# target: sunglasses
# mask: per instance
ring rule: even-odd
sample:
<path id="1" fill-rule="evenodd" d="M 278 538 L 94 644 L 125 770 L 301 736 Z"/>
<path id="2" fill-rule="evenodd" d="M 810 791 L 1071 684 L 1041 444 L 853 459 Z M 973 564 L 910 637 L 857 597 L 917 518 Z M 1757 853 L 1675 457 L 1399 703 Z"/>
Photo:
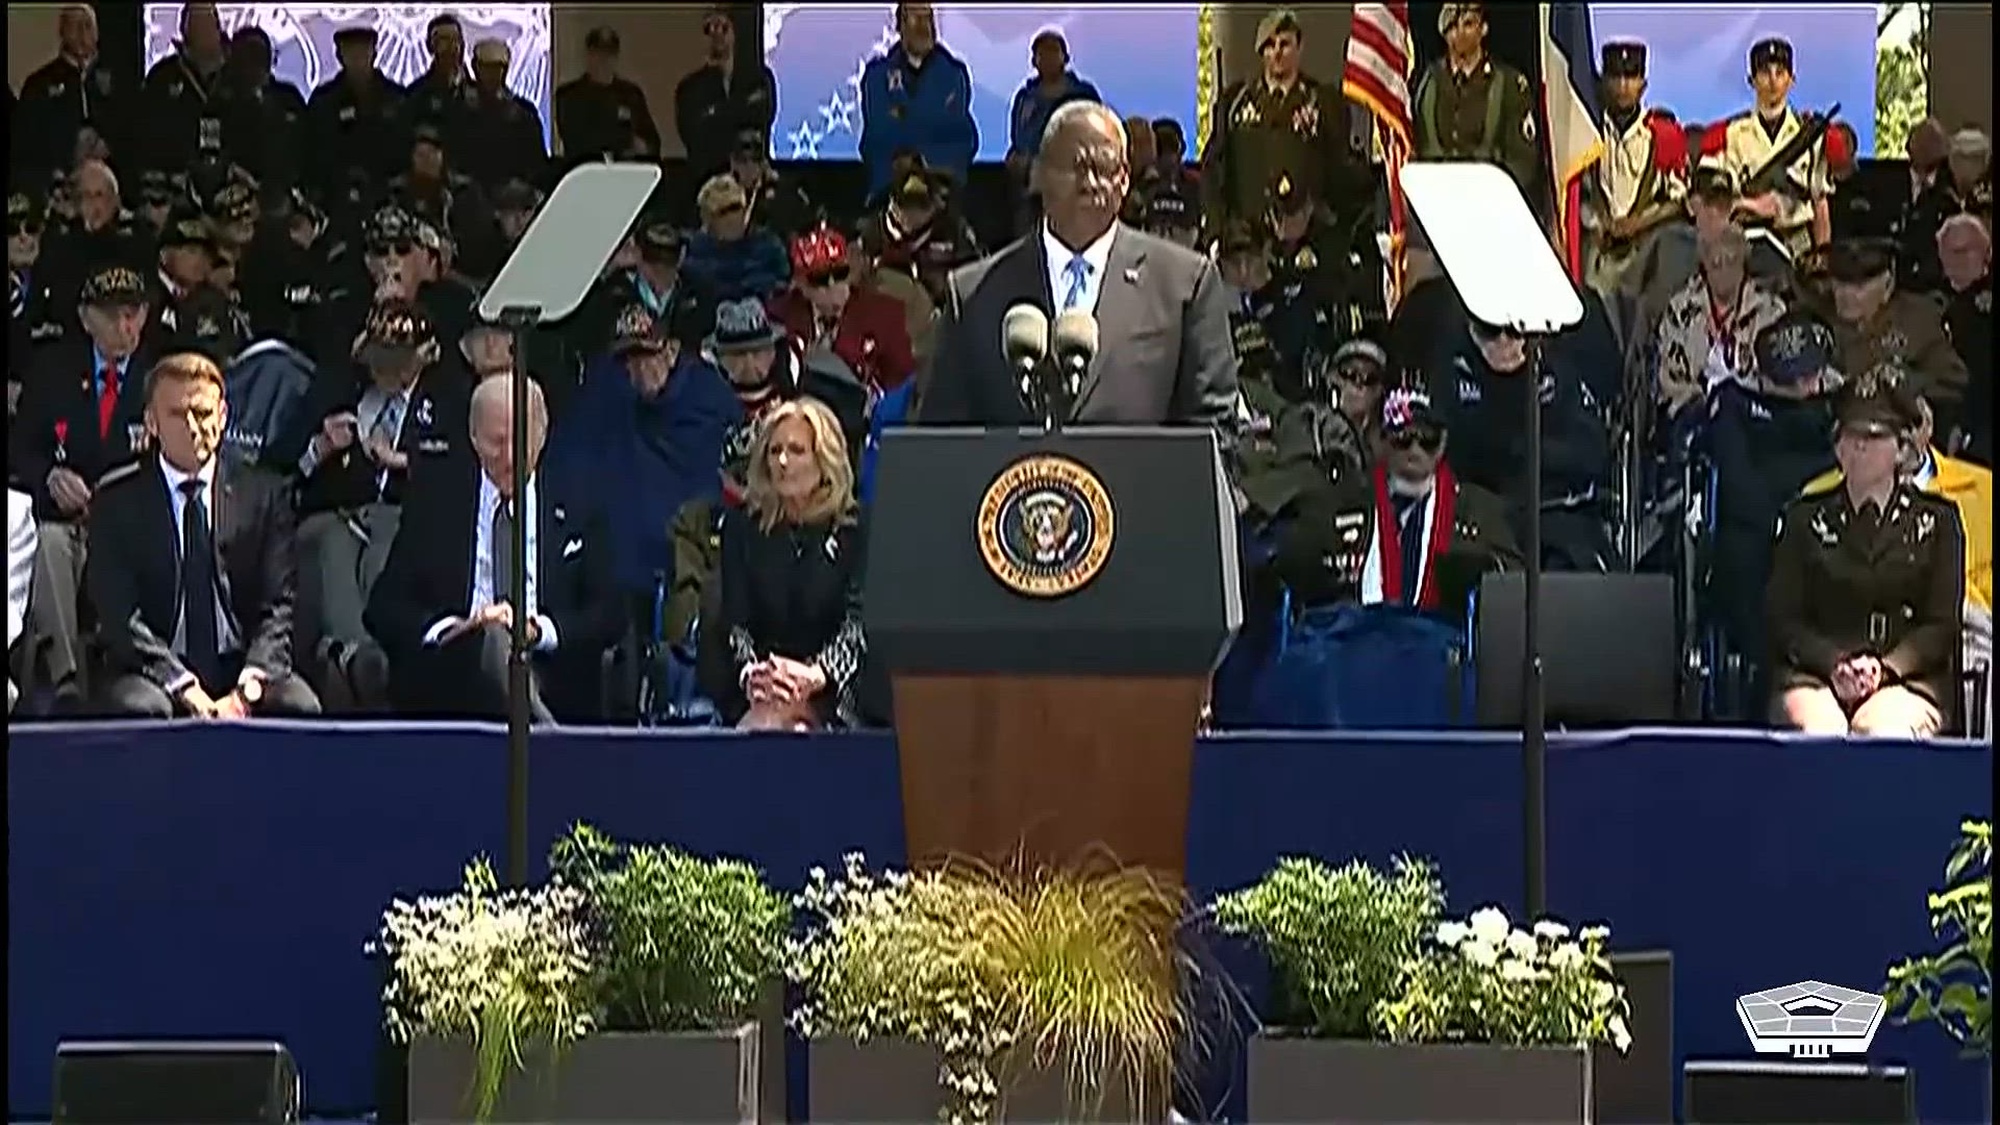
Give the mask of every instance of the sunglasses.
<path id="1" fill-rule="evenodd" d="M 412 253 L 417 248 L 414 239 L 404 239 L 388 240 L 371 242 L 367 248 L 367 253 L 372 256 L 406 255 Z"/>
<path id="2" fill-rule="evenodd" d="M 807 284 L 815 288 L 821 288 L 848 282 L 851 278 L 852 270 L 848 267 L 843 266 L 827 270 L 815 272 L 807 276 Z"/>
<path id="3" fill-rule="evenodd" d="M 1427 453 L 1436 453 L 1443 444 L 1443 432 L 1435 426 L 1416 425 L 1389 435 L 1388 440 L 1395 448 L 1404 450 L 1419 448 Z"/>
<path id="4" fill-rule="evenodd" d="M 712 209 L 709 213 L 713 218 L 722 218 L 743 212 L 747 205 L 741 202 L 732 202 Z"/>
<path id="5" fill-rule="evenodd" d="M 1375 388 L 1384 384 L 1384 375 L 1371 364 L 1364 363 L 1344 364 L 1335 370 L 1336 377 L 1342 381 L 1363 388 Z"/>

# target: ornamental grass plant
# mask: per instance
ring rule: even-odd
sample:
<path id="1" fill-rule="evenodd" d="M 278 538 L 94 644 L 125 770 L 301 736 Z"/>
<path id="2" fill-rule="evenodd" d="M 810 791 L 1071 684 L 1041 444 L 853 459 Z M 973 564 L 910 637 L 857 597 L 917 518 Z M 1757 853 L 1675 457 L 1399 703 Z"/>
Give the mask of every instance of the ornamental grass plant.
<path id="1" fill-rule="evenodd" d="M 1193 1038 L 1185 990 L 1202 975 L 1176 941 L 1186 904 L 1181 891 L 1142 869 L 1098 865 L 1073 868 L 1000 868 L 965 861 L 917 873 L 871 871 L 862 856 L 852 855 L 837 876 L 815 869 L 798 903 L 808 923 L 787 954 L 788 973 L 805 994 L 793 1025 L 806 1038 L 907 1039 L 941 1052 L 941 1119 L 969 1123 L 994 1119 L 1010 1082 L 1028 1069 L 1062 1073 L 1071 1110 L 1093 1117 L 1119 1092 L 1130 1106 L 1164 1105 L 1176 1052 Z"/>

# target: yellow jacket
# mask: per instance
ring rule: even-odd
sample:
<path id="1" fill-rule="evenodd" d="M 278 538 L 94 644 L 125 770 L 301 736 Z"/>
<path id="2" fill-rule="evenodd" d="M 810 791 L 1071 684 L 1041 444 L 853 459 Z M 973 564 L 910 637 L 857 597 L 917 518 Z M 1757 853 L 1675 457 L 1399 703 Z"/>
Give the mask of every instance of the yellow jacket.
<path id="1" fill-rule="evenodd" d="M 1994 492 L 1992 472 L 1973 463 L 1945 456 L 1933 449 L 1931 455 L 1934 471 L 1924 490 L 1951 500 L 1959 511 L 1964 528 L 1966 557 L 1966 597 L 1969 602 L 1988 613 L 1992 611 L 1993 551 L 1992 525 Z M 1821 493 L 1837 485 L 1842 478 L 1838 469 L 1823 474 L 1808 483 L 1802 491 L 1806 493 Z"/>

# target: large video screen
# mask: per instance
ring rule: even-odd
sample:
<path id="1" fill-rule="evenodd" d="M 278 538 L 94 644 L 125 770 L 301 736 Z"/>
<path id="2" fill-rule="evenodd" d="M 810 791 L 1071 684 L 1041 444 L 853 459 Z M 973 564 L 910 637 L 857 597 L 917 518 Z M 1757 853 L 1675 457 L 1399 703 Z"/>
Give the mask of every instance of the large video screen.
<path id="1" fill-rule="evenodd" d="M 1031 73 L 1030 46 L 1038 32 L 1055 28 L 1068 39 L 1076 73 L 1093 83 L 1121 116 L 1175 117 L 1193 134 L 1198 66 L 1198 4 L 1073 6 L 1023 4 L 991 5 L 946 3 L 935 5 L 940 40 L 970 68 L 973 84 L 972 110 L 980 132 L 979 159 L 1003 160 L 1009 145 L 1009 114 L 1013 97 Z M 860 128 L 859 87 L 863 66 L 896 42 L 892 3 L 846 4 L 764 4 L 764 55 L 779 85 L 779 114 L 773 133 L 773 152 L 778 159 L 856 160 Z"/>
<path id="2" fill-rule="evenodd" d="M 378 66 L 393 80 L 407 84 L 422 74 L 430 60 L 424 37 L 429 22 L 439 14 L 456 14 L 464 26 L 467 54 L 478 40 L 497 37 L 511 45 L 509 87 L 538 107 L 546 134 L 551 117 L 551 4 L 543 3 L 466 5 L 402 4 L 223 3 L 217 6 L 226 33 L 249 23 L 261 27 L 273 43 L 275 75 L 308 95 L 339 70 L 332 36 L 344 26 L 373 26 L 378 32 Z M 148 68 L 173 52 L 182 4 L 147 3 L 144 12 L 144 60 Z"/>
<path id="3" fill-rule="evenodd" d="M 1742 112 L 1750 106 L 1752 94 L 1748 83 L 1748 50 L 1756 42 L 1769 37 L 1784 37 L 1794 46 L 1796 84 L 1791 103 L 1798 109 L 1826 110 L 1840 105 L 1840 119 L 1854 128 L 1862 155 L 1900 156 L 1913 98 L 1915 120 L 1921 120 L 1926 102 L 1922 65 L 1910 66 L 1897 53 L 1908 52 L 1924 6 L 1853 3 L 1779 5 L 1590 3 L 1594 42 L 1623 39 L 1639 40 L 1650 47 L 1647 102 L 1672 110 L 1682 121 L 1711 123 Z M 1878 121 L 1878 66 L 1894 89 L 1882 107 L 1884 120 Z"/>

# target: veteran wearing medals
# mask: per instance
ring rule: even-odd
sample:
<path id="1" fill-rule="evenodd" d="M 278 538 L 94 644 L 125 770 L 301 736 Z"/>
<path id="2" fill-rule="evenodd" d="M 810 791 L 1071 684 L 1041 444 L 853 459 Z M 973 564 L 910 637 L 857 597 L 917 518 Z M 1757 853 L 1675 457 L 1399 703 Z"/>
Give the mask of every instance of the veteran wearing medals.
<path id="1" fill-rule="evenodd" d="M 1590 173 L 1583 218 L 1587 236 L 1586 282 L 1608 299 L 1618 291 L 1631 264 L 1641 258 L 1646 245 L 1661 226 L 1682 217 L 1686 192 L 1687 147 L 1683 130 L 1670 113 L 1657 108 L 1645 110 L 1647 47 L 1641 42 L 1612 42 L 1601 48 L 1601 67 L 1605 112 L 1602 124 L 1605 154 Z"/>
<path id="2" fill-rule="evenodd" d="M 1747 225 L 1767 227 L 1783 242 L 1796 261 L 1831 238 L 1830 198 L 1834 190 L 1828 153 L 1828 119 L 1816 114 L 1799 115 L 1788 104 L 1794 81 L 1792 44 L 1781 38 L 1770 38 L 1754 44 L 1749 55 L 1749 81 L 1755 92 L 1755 107 L 1725 122 L 1707 148 L 1719 147 L 1719 164 L 1730 174 L 1738 192 L 1736 216 Z"/>
<path id="3" fill-rule="evenodd" d="M 1836 401 L 1835 457 L 1842 473 L 1836 481 L 1818 483 L 1788 507 L 1780 523 L 1767 596 L 1779 722 L 1810 734 L 1922 738 L 1937 734 L 1953 697 L 1965 588 L 1965 532 L 1953 501 L 1921 490 L 1903 471 L 1915 457 L 1923 407 L 1894 368 L 1879 368 L 1843 388 Z"/>
<path id="4" fill-rule="evenodd" d="M 1434 411 L 1429 396 L 1420 390 L 1398 389 L 1384 397 L 1381 419 L 1382 455 L 1369 476 L 1348 478 L 1299 501 L 1299 513 L 1282 534 L 1275 563 L 1278 574 L 1304 606 L 1356 600 L 1364 605 L 1404 605 L 1463 622 L 1470 593 L 1487 571 L 1517 568 L 1524 563 L 1511 535 L 1505 502 L 1500 497 L 1456 479 L 1445 456 L 1447 434 L 1443 417 Z"/>
<path id="5" fill-rule="evenodd" d="M 1302 31 L 1294 12 L 1278 8 L 1261 19 L 1255 35 L 1264 68 L 1258 79 L 1230 84 L 1220 95 L 1201 160 L 1204 215 L 1212 238 L 1233 220 L 1259 226 L 1267 209 L 1269 186 L 1288 176 L 1313 198 L 1351 212 L 1362 205 L 1359 176 L 1366 173 L 1350 153 L 1347 103 L 1336 90 L 1301 72 Z"/>
<path id="6" fill-rule="evenodd" d="M 1446 42 L 1447 56 L 1429 65 L 1420 83 L 1414 113 L 1414 142 L 1418 161 L 1476 161 L 1496 164 L 1509 172 L 1526 196 L 1534 200 L 1540 159 L 1536 133 L 1535 99 L 1525 74 L 1488 56 L 1485 5 L 1478 3 L 1449 3 L 1442 5 L 1438 26 Z"/>

